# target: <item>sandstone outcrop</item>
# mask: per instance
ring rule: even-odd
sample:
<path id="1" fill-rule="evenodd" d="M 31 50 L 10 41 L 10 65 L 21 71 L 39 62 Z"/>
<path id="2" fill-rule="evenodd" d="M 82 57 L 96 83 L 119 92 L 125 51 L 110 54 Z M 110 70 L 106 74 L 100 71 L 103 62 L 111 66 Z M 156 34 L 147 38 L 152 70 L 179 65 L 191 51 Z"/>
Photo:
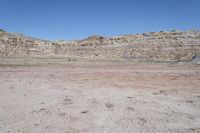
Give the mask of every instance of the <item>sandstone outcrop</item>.
<path id="1" fill-rule="evenodd" d="M 189 31 L 183 32 L 174 30 L 170 32 L 153 32 L 140 34 L 128 35 L 112 37 L 106 37 L 95 35 L 82 40 L 72 41 L 49 41 L 43 40 L 27 37 L 21 34 L 8 33 L 0 30 L 0 58 L 50 58 L 64 58 L 71 59 L 69 58 L 78 59 L 106 60 L 113 61 L 146 61 L 169 62 L 188 62 L 198 55 L 200 55 L 200 31 Z"/>

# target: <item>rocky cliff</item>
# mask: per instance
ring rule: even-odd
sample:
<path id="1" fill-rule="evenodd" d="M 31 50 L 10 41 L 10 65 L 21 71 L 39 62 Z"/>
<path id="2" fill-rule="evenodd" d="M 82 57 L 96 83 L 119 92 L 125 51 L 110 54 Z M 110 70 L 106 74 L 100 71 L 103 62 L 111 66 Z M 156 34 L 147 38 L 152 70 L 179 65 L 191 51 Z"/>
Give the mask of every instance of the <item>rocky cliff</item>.
<path id="1" fill-rule="evenodd" d="M 4 31 L 0 31 L 0 59 L 11 58 L 24 58 L 28 59 L 37 58 L 51 58 L 74 59 L 81 59 L 85 60 L 90 59 L 94 60 L 125 61 L 153 61 L 164 62 L 168 61 L 173 62 L 186 62 L 190 61 L 195 57 L 199 57 L 200 53 L 200 31 L 188 31 L 184 32 L 178 31 L 172 30 L 174 31 L 166 32 L 163 31 L 159 32 L 153 32 L 140 34 L 128 35 L 112 37 L 106 37 L 95 35 L 82 40 L 72 41 L 48 41 L 27 37 L 21 34 L 8 33 Z"/>

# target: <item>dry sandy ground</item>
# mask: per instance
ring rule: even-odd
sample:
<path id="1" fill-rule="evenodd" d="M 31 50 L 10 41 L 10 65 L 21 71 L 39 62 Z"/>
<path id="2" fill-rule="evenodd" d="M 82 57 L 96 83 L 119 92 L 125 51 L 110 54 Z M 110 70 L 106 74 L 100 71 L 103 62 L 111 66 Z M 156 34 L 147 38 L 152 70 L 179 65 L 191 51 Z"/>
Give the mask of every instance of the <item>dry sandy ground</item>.
<path id="1" fill-rule="evenodd" d="M 101 63 L 81 64 L 76 63 L 63 66 L 11 67 L 0 67 L 0 133 L 90 133 L 136 133 L 143 132 L 150 133 L 160 132 L 162 133 L 169 132 L 200 133 L 200 66 L 190 65 L 170 65 L 162 64 L 158 65 L 142 64 L 131 64 L 109 63 L 105 64 Z"/>

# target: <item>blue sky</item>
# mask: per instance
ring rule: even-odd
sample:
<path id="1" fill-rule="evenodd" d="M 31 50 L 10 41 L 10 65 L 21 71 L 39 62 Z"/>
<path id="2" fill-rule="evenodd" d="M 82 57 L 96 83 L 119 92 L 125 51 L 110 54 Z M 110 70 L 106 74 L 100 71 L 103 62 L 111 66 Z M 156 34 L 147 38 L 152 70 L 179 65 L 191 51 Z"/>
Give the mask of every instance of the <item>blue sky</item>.
<path id="1" fill-rule="evenodd" d="M 169 30 L 176 29 L 181 30 L 200 29 L 200 0 L 0 0 L 0 27 L 10 32 L 19 32 L 29 36 L 45 39 L 54 40 L 59 40 L 61 39 L 66 40 L 81 39 L 94 34 L 108 36 L 130 34 L 140 33 L 152 31 Z"/>

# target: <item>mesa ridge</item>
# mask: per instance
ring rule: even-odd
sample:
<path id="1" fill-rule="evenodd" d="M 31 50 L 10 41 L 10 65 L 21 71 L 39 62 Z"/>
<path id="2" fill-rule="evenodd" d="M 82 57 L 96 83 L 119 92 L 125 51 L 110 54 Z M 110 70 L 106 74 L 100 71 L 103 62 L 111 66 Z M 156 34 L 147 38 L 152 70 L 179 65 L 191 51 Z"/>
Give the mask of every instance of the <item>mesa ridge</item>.
<path id="1" fill-rule="evenodd" d="M 169 32 L 165 31 L 156 32 L 152 32 L 140 34 L 127 35 L 111 37 L 105 37 L 97 35 L 91 36 L 87 38 L 82 40 L 68 41 L 49 41 L 27 37 L 22 34 L 17 33 L 9 33 L 2 30 L 0 33 L 0 56 L 2 64 L 5 60 L 16 59 L 14 58 L 22 59 L 31 60 L 35 58 L 58 59 L 66 59 L 65 62 L 72 61 L 85 61 L 92 60 L 99 61 L 97 60 L 110 61 L 132 61 L 165 62 L 192 62 L 193 59 L 197 64 L 199 60 L 200 50 L 200 32 L 196 30 L 192 30 L 184 32 L 175 30 Z"/>

